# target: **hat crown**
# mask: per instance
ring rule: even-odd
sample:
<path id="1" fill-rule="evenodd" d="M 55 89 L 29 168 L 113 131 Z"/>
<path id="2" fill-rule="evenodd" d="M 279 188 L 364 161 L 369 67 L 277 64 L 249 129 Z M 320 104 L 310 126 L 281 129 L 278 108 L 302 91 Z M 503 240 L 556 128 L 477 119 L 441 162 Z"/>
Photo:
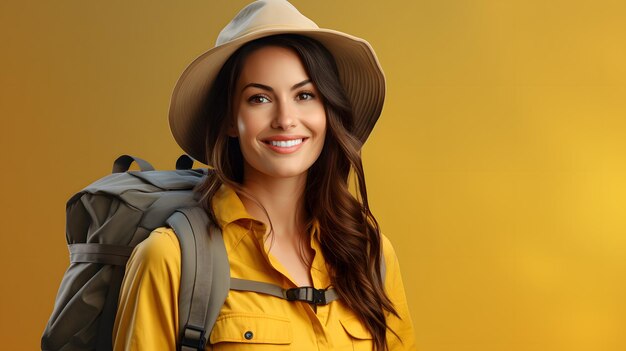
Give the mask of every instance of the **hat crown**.
<path id="1" fill-rule="evenodd" d="M 312 21 L 303 15 L 291 4 L 287 1 L 283 0 L 260 0 L 252 3 L 241 10 L 233 19 L 220 33 L 216 41 L 216 47 L 252 33 L 264 30 L 281 29 L 315 29 L 320 28 Z"/>

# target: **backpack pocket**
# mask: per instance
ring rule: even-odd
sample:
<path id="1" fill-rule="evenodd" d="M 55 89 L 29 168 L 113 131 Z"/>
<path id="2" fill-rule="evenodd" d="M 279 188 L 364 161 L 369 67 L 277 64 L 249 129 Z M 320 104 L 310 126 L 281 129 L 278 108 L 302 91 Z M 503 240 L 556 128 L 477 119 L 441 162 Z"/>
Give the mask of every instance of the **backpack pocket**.
<path id="1" fill-rule="evenodd" d="M 255 349 L 266 349 L 262 347 L 265 345 L 267 350 L 289 350 L 293 339 L 293 335 L 291 323 L 287 318 L 272 315 L 248 313 L 232 313 L 219 316 L 213 328 L 210 338 L 210 344 L 217 344 L 215 349 L 224 350 L 233 350 L 246 349 L 246 344 L 254 344 Z"/>

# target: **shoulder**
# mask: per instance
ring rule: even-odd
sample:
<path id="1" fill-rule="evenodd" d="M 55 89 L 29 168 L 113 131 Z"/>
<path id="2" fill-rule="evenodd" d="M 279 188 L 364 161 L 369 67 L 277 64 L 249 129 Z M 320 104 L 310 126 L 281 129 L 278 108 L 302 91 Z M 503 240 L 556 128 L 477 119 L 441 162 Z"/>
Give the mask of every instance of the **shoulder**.
<path id="1" fill-rule="evenodd" d="M 382 234 L 381 235 L 381 243 L 383 256 L 384 260 L 387 265 L 392 264 L 397 261 L 397 258 L 395 250 L 391 242 L 388 238 L 388 237 Z"/>
<path id="2" fill-rule="evenodd" d="M 133 251 L 129 263 L 136 263 L 140 262 L 144 268 L 152 268 L 165 266 L 180 266 L 180 247 L 175 232 L 170 228 L 160 227 L 153 230 L 146 239 L 137 245 Z"/>
<path id="3" fill-rule="evenodd" d="M 383 273 L 383 279 L 387 287 L 397 284 L 400 279 L 401 281 L 401 275 L 400 268 L 396 252 L 390 240 L 386 236 L 381 234 L 381 242 L 383 257 L 382 257 L 384 265 L 381 269 Z"/>
<path id="4" fill-rule="evenodd" d="M 387 271 L 385 275 L 385 288 L 387 295 L 392 302 L 397 315 L 389 313 L 387 316 L 387 327 L 395 333 L 387 332 L 387 339 L 389 350 L 416 350 L 414 332 L 401 273 L 395 250 L 389 239 L 385 236 L 381 235 L 382 250 Z"/>

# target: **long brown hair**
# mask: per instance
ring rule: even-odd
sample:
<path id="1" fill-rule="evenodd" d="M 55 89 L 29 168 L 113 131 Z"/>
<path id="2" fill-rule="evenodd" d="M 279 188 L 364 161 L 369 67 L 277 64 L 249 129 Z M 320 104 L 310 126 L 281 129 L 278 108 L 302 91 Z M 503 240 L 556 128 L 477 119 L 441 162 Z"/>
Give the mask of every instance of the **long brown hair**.
<path id="1" fill-rule="evenodd" d="M 398 315 L 392 303 L 386 294 L 381 273 L 382 247 L 379 226 L 369 208 L 365 180 L 360 153 L 362 142 L 351 133 L 353 126 L 352 106 L 340 81 L 336 64 L 330 52 L 316 40 L 304 36 L 283 34 L 258 39 L 243 46 L 228 59 L 217 76 L 207 100 L 207 106 L 212 106 L 212 111 L 205 111 L 211 120 L 206 135 L 206 144 L 212 146 L 212 152 L 207 154 L 207 162 L 214 169 L 197 189 L 201 196 L 201 204 L 216 223 L 212 210 L 212 199 L 222 184 L 226 184 L 240 191 L 243 178 L 243 159 L 237 138 L 228 137 L 227 131 L 232 115 L 234 90 L 246 57 L 256 49 L 269 45 L 289 48 L 298 54 L 310 78 L 317 88 L 323 100 L 327 119 L 327 128 L 323 150 L 308 172 L 304 196 L 304 206 L 309 219 L 316 219 L 319 223 L 322 252 L 329 268 L 331 281 L 343 303 L 354 312 L 371 333 L 376 350 L 387 350 L 386 337 L 387 327 L 386 314 Z M 348 182 L 351 170 L 356 178 L 358 199 L 349 192 Z"/>

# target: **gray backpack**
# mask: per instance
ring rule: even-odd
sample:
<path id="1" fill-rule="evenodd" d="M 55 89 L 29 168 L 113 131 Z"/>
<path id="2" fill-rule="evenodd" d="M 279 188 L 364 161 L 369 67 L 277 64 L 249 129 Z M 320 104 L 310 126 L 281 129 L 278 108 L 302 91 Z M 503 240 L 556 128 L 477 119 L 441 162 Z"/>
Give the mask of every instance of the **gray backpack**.
<path id="1" fill-rule="evenodd" d="M 156 171 L 147 161 L 123 154 L 114 162 L 113 173 L 93 183 L 68 200 L 66 210 L 66 238 L 70 254 L 70 265 L 63 278 L 56 297 L 54 309 L 42 337 L 41 350 L 112 350 L 112 331 L 118 304 L 119 293 L 125 270 L 125 265 L 134 247 L 149 236 L 152 230 L 161 226 L 168 226 L 174 229 L 181 246 L 181 275 L 179 305 L 179 333 L 177 349 L 182 350 L 204 350 L 209 334 L 230 289 L 268 294 L 291 301 L 303 301 L 313 304 L 326 304 L 338 298 L 333 289 L 320 290 L 309 287 L 286 289 L 267 283 L 231 278 L 228 259 L 220 229 L 210 222 L 206 212 L 198 206 L 193 189 L 207 174 L 207 169 L 191 169 L 193 160 L 184 154 L 177 162 L 175 171 Z M 127 171 L 134 160 L 142 171 Z"/>

